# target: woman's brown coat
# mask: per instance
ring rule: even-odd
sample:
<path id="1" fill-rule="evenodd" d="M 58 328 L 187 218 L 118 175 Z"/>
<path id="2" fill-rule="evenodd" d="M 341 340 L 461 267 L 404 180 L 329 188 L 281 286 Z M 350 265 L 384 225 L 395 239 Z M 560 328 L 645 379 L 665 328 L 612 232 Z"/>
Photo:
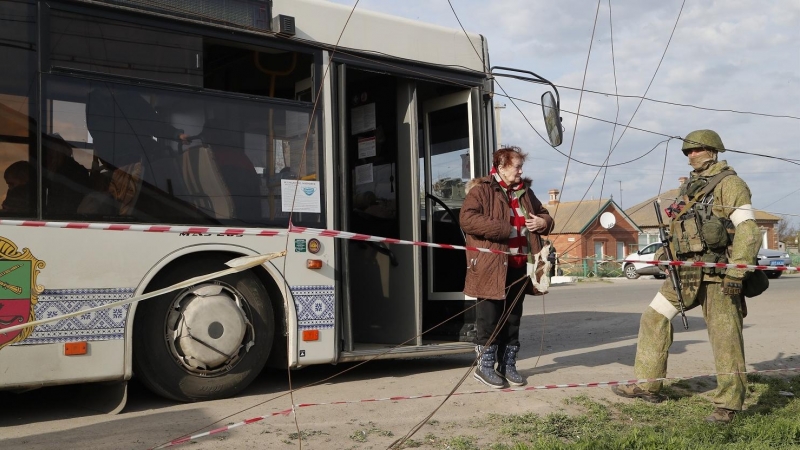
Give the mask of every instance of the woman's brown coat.
<path id="1" fill-rule="evenodd" d="M 507 196 L 501 187 L 491 176 L 471 180 L 466 186 L 467 194 L 460 213 L 460 226 L 466 234 L 466 246 L 484 248 L 508 252 L 508 241 L 512 231 L 510 220 L 510 204 Z M 508 264 L 508 255 L 466 250 L 467 270 L 464 293 L 473 297 L 501 300 L 505 298 L 506 279 Z M 535 254 L 541 250 L 541 244 L 538 235 L 547 235 L 553 230 L 554 222 L 548 211 L 536 197 L 529 187 L 531 180 L 525 179 L 526 192 L 519 198 L 526 212 L 535 214 L 547 222 L 546 229 L 538 233 L 529 234 L 530 251 Z M 529 282 L 526 294 L 533 294 L 532 286 Z"/>

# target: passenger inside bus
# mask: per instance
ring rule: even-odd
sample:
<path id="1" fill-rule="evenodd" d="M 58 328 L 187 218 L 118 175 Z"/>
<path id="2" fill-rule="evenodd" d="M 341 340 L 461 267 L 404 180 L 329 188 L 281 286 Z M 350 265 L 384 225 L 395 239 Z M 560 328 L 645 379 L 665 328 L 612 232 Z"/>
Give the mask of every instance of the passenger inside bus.
<path id="1" fill-rule="evenodd" d="M 116 168 L 120 168 L 142 161 L 147 165 L 152 161 L 168 155 L 170 151 L 168 146 L 170 142 L 185 141 L 187 137 L 183 131 L 166 122 L 144 98 L 138 93 L 102 86 L 89 91 L 86 107 L 86 124 L 94 142 L 95 154 L 106 163 Z"/>
<path id="2" fill-rule="evenodd" d="M 88 93 L 86 107 L 86 126 L 93 140 L 95 161 L 91 176 L 97 180 L 95 193 L 86 197 L 79 210 L 81 214 L 124 216 L 145 220 L 199 219 L 208 218 L 208 214 L 201 211 L 191 201 L 191 196 L 184 178 L 184 171 L 179 157 L 181 145 L 189 143 L 187 135 L 167 121 L 140 92 L 109 86 L 105 83 L 100 86 L 95 85 Z"/>
<path id="3" fill-rule="evenodd" d="M 50 135 L 44 136 L 42 148 L 44 165 L 43 179 L 44 211 L 48 217 L 57 216 L 70 216 L 75 214 L 81 201 L 90 191 L 90 182 L 88 170 L 73 158 L 73 146 L 63 139 L 58 133 Z"/>
<path id="4" fill-rule="evenodd" d="M 31 182 L 35 177 L 34 167 L 27 161 L 18 161 L 11 164 L 4 172 L 4 180 L 8 186 L 8 190 L 2 204 L 2 211 L 8 215 L 28 215 L 31 211 L 32 186 Z"/>

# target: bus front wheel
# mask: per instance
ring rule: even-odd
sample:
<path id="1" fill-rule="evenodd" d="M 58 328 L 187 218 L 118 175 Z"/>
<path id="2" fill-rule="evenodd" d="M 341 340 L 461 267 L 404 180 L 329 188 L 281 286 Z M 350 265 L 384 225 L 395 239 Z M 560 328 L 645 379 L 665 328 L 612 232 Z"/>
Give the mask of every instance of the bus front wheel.
<path id="1" fill-rule="evenodd" d="M 246 271 L 233 274 L 162 295 L 139 303 L 134 324 L 133 348 L 134 374 L 152 391 L 161 396 L 180 401 L 199 401 L 230 397 L 245 388 L 259 373 L 267 361 L 272 347 L 274 332 L 274 313 L 265 288 L 255 274 Z M 201 260 L 185 260 L 178 267 L 155 279 L 148 290 L 160 289 L 184 280 L 224 269 L 222 261 L 212 262 Z"/>

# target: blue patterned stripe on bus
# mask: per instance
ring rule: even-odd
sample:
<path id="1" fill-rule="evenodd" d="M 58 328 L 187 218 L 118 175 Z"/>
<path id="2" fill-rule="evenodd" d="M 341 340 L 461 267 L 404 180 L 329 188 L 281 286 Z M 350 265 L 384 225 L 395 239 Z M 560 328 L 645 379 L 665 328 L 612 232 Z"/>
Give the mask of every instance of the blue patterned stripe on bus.
<path id="1" fill-rule="evenodd" d="M 334 324 L 334 286 L 317 285 L 313 286 L 306 285 L 290 286 L 293 295 L 298 321 L 298 329 L 316 329 L 333 328 Z"/>
<path id="2" fill-rule="evenodd" d="M 119 307 L 102 310 L 87 314 L 37 326 L 28 338 L 14 345 L 42 344 L 81 341 L 94 341 L 123 339 L 129 308 L 129 304 Z M 53 317 L 72 312 L 95 307 L 129 298 L 133 296 L 135 288 L 81 288 L 77 289 L 59 289 L 45 290 L 38 297 L 38 303 L 33 307 L 37 318 Z"/>

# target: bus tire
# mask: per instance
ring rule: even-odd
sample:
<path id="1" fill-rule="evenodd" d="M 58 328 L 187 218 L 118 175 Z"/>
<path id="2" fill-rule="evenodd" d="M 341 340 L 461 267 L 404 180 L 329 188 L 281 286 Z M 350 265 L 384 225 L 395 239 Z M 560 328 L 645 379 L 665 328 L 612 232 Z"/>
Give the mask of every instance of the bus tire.
<path id="1" fill-rule="evenodd" d="M 191 402 L 225 398 L 235 395 L 249 385 L 264 367 L 272 348 L 275 326 L 273 308 L 265 288 L 257 276 L 250 271 L 243 271 L 181 290 L 175 291 L 138 303 L 133 334 L 133 351 L 134 373 L 148 389 L 161 396 L 178 401 Z M 187 258 L 172 270 L 156 277 L 148 287 L 148 291 L 157 290 L 187 279 L 224 269 L 223 261 L 231 258 L 215 260 Z M 226 353 L 215 351 L 221 355 L 233 354 L 235 359 L 228 359 L 214 366 L 203 367 L 202 356 L 199 369 L 196 358 L 189 357 L 193 351 L 197 357 L 209 343 L 217 345 L 215 338 L 228 338 Z M 201 339 L 194 336 L 176 336 L 176 330 L 204 333 L 203 328 L 210 330 Z M 226 329 L 212 317 L 232 318 L 235 324 Z M 214 291 L 220 289 L 219 295 L 197 295 L 201 289 Z M 186 352 L 186 342 L 195 347 Z M 237 318 L 238 310 L 245 319 Z M 190 324 L 190 320 L 194 320 L 195 331 Z M 233 299 L 238 296 L 241 300 L 239 304 Z M 195 319 L 188 319 L 190 311 Z M 226 336 L 227 329 L 234 330 Z"/>

